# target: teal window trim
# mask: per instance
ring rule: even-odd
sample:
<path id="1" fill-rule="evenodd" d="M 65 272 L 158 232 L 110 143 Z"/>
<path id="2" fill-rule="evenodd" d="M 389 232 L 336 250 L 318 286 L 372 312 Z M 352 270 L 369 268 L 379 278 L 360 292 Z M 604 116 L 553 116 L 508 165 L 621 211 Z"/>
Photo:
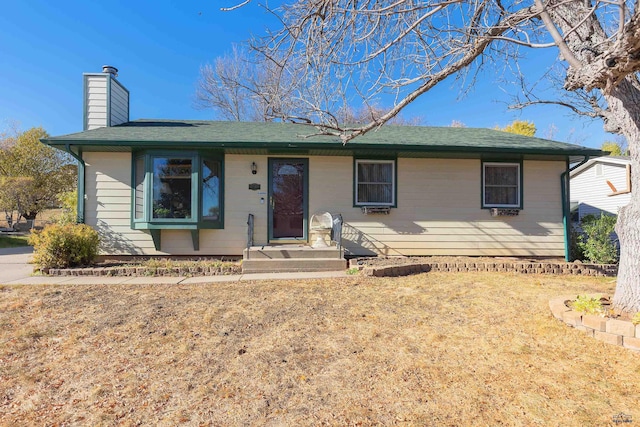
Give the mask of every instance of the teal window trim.
<path id="1" fill-rule="evenodd" d="M 144 200 L 145 196 L 148 192 L 146 186 L 149 181 L 147 174 L 147 156 L 140 154 L 133 153 L 132 158 L 131 178 L 132 186 L 131 192 L 132 208 L 131 214 L 132 228 L 135 228 L 133 224 L 136 223 L 140 223 L 145 221 L 147 217 L 146 208 L 147 210 L 147 205 Z M 141 186 L 141 193 L 140 197 L 142 201 L 141 210 L 141 216 L 137 217 L 137 205 L 136 203 L 138 199 L 138 178 L 137 174 L 138 168 L 138 160 L 142 160 L 142 165 L 143 173 Z"/>
<path id="2" fill-rule="evenodd" d="M 483 159 L 481 162 L 481 180 L 480 178 L 481 186 L 481 205 L 482 209 L 500 208 L 523 209 L 524 187 L 523 159 L 512 160 L 514 159 Z M 517 177 L 518 188 L 516 193 L 518 199 L 515 204 L 498 204 L 486 203 L 485 192 L 485 171 L 486 166 L 493 166 L 512 166 L 517 168 L 518 178 Z"/>
<path id="3" fill-rule="evenodd" d="M 198 229 L 219 229 L 224 228 L 224 176 L 225 172 L 223 155 L 219 153 L 200 152 L 199 158 L 198 173 L 197 181 L 198 185 L 196 197 L 197 197 L 198 223 Z M 204 196 L 202 198 L 203 190 L 203 183 L 204 177 L 202 176 L 203 164 L 204 160 L 214 160 L 219 162 L 218 193 L 218 204 L 219 216 L 218 220 L 202 220 Z"/>
<path id="4" fill-rule="evenodd" d="M 353 156 L 353 207 L 374 206 L 383 206 L 393 208 L 397 208 L 398 186 L 398 176 L 397 157 L 360 156 Z M 392 164 L 393 169 L 392 176 L 393 174 L 392 191 L 392 203 L 367 202 L 367 203 L 358 202 L 358 163 L 375 162 L 388 163 Z"/>
<path id="5" fill-rule="evenodd" d="M 142 230 L 181 229 L 188 230 L 211 229 L 224 229 L 224 155 L 220 152 L 204 150 L 187 151 L 167 150 L 140 150 L 132 152 L 131 165 L 131 228 Z M 154 166 L 153 162 L 155 158 L 191 159 L 191 213 L 190 218 L 154 218 L 152 214 Z M 203 202 L 202 191 L 202 171 L 204 159 L 219 161 L 218 196 L 219 215 L 218 220 L 203 220 L 202 215 L 202 206 Z M 136 218 L 136 177 L 139 158 L 143 158 L 144 175 L 142 187 L 142 215 Z"/>

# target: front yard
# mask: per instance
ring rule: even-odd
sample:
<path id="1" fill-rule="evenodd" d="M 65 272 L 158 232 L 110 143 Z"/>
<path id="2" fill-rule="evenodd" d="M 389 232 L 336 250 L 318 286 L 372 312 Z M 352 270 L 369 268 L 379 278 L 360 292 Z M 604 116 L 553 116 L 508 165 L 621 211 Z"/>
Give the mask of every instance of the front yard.
<path id="1" fill-rule="evenodd" d="M 28 235 L 17 235 L 13 234 L 9 235 L 4 235 L 0 234 L 0 249 L 4 248 L 21 247 L 28 246 Z"/>
<path id="2" fill-rule="evenodd" d="M 640 423 L 637 399 L 640 382 L 640 355 L 590 338 L 552 318 L 547 303 L 552 297 L 571 293 L 612 293 L 615 282 L 610 278 L 597 278 L 483 273 L 430 273 L 407 277 L 374 279 L 357 276 L 340 279 L 265 282 L 183 286 L 0 286 L 0 424 L 7 425 L 375 425 L 609 425 L 621 413 Z"/>

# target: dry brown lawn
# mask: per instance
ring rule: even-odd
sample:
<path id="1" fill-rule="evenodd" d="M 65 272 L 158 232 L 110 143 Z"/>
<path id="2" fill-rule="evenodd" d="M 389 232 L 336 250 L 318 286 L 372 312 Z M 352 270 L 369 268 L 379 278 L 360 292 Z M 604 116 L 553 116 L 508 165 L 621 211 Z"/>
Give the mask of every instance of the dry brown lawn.
<path id="1" fill-rule="evenodd" d="M 548 308 L 549 298 L 565 294 L 613 292 L 613 279 L 483 273 L 453 274 L 428 273 L 410 277 L 377 279 L 355 276 L 342 279 L 242 283 L 184 286 L 0 286 L 0 425 L 200 425 L 233 426 L 377 425 L 438 426 L 552 425 L 565 426 L 613 425 L 613 417 L 623 412 L 639 424 L 640 354 L 594 340 L 552 318 Z"/>

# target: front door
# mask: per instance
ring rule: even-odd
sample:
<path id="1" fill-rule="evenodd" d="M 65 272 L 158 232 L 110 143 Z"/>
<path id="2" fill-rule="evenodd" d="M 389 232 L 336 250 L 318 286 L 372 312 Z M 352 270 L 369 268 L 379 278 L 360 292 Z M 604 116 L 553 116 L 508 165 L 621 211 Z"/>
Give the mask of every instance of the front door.
<path id="1" fill-rule="evenodd" d="M 307 217 L 308 159 L 269 158 L 269 241 L 284 241 L 288 240 L 307 241 Z"/>

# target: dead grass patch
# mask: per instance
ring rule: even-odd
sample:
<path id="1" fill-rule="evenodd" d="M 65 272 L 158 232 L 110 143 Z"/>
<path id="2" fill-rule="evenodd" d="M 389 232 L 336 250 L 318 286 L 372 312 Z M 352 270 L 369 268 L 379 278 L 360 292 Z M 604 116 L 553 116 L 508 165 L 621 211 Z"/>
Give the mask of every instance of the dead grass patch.
<path id="1" fill-rule="evenodd" d="M 0 419 L 2 424 L 129 425 L 607 425 L 621 411 L 640 420 L 636 402 L 640 375 L 637 353 L 596 341 L 552 318 L 547 303 L 553 296 L 575 293 L 612 293 L 614 285 L 612 279 L 479 273 L 453 274 L 430 273 L 407 277 L 378 279 L 359 277 L 297 281 L 273 281 L 208 285 L 0 287 Z"/>

